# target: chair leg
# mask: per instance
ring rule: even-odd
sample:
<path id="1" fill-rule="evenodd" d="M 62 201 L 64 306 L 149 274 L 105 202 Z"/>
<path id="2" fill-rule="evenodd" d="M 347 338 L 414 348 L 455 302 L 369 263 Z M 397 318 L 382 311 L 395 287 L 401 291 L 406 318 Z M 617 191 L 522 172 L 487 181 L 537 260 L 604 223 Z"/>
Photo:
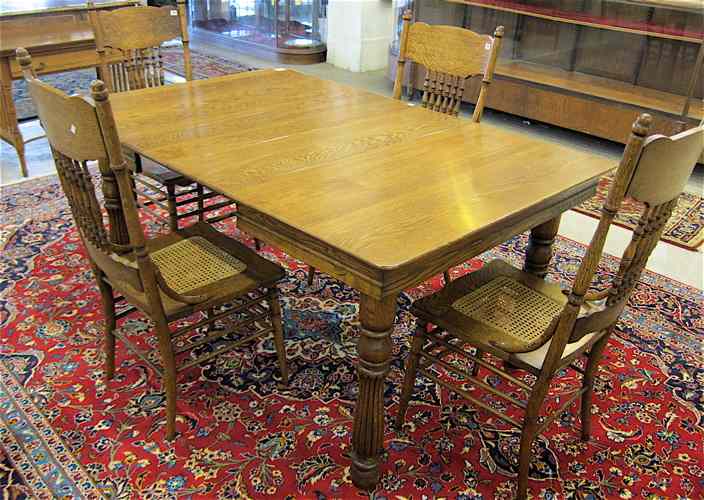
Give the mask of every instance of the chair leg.
<path id="1" fill-rule="evenodd" d="M 174 232 L 178 230 L 178 222 L 176 200 L 176 195 L 175 191 L 176 187 L 174 184 L 166 184 L 167 196 L 167 204 L 169 215 L 169 225 L 170 231 Z"/>
<path id="2" fill-rule="evenodd" d="M 415 384 L 420 353 L 424 343 L 426 334 L 427 322 L 419 320 L 417 324 L 416 329 L 411 348 L 407 361 L 406 372 L 402 388 L 402 390 L 396 422 L 398 429 L 402 428 L 409 403 Z"/>
<path id="3" fill-rule="evenodd" d="M 170 441 L 174 439 L 176 434 L 175 430 L 176 418 L 176 399 L 177 395 L 176 386 L 176 372 L 175 357 L 171 340 L 171 333 L 165 318 L 153 318 L 155 322 L 155 327 L 158 338 L 162 364 L 163 368 L 163 380 L 166 397 L 166 439 Z"/>
<path id="4" fill-rule="evenodd" d="M 210 320 L 216 313 L 216 309 L 212 307 L 207 309 L 204 312 L 206 319 Z M 215 323 L 208 323 L 205 327 L 207 332 L 214 331 Z"/>
<path id="5" fill-rule="evenodd" d="M 18 158 L 20 165 L 20 169 L 22 177 L 28 177 L 28 170 L 24 144 L 22 141 L 21 147 L 17 148 L 17 152 Z"/>
<path id="6" fill-rule="evenodd" d="M 518 487 L 516 496 L 517 500 L 525 500 L 527 497 L 528 475 L 532 452 L 532 444 L 534 437 L 534 430 L 535 424 L 529 420 L 534 420 L 527 417 L 522 430 L 520 445 L 519 459 Z"/>
<path id="7" fill-rule="evenodd" d="M 451 280 L 449 270 L 443 272 L 443 276 L 445 285 L 449 284 Z"/>
<path id="8" fill-rule="evenodd" d="M 586 389 L 581 398 L 581 440 L 586 441 L 590 440 L 591 428 L 591 403 L 593 391 L 593 384 L 598 365 L 605 347 L 608 342 L 609 335 L 607 334 L 593 345 L 591 350 L 588 356 L 587 363 L 583 378 L 583 388 Z"/>
<path id="9" fill-rule="evenodd" d="M 198 220 L 202 222 L 205 220 L 205 213 L 204 194 L 204 190 L 203 185 L 197 184 L 197 198 L 198 216 Z"/>
<path id="10" fill-rule="evenodd" d="M 104 343 L 105 365 L 105 376 L 107 380 L 113 379 L 115 371 L 115 338 L 114 331 L 116 326 L 115 303 L 112 288 L 102 280 L 102 272 L 98 276 L 98 284 L 101 294 L 103 308 L 105 319 L 105 334 Z"/>
<path id="11" fill-rule="evenodd" d="M 478 364 L 475 360 L 474 362 L 471 374 L 473 375 L 471 376 L 476 376 L 479 371 L 480 367 L 479 362 Z M 478 359 L 481 359 L 483 355 L 483 351 L 476 349 L 475 357 Z"/>
<path id="12" fill-rule="evenodd" d="M 542 372 L 538 378 L 534 386 L 529 399 L 524 418 L 521 437 L 519 456 L 519 472 L 518 477 L 517 500 L 525 500 L 527 496 L 529 467 L 532 453 L 531 447 L 533 440 L 537 435 L 537 427 L 538 416 L 543 402 L 548 390 L 552 374 Z"/>
<path id="13" fill-rule="evenodd" d="M 277 287 L 270 288 L 267 295 L 267 299 L 270 310 L 271 318 L 270 318 L 273 328 L 273 333 L 275 346 L 277 353 L 278 362 L 283 384 L 288 386 L 288 369 L 283 330 L 282 323 L 282 316 Z"/>
<path id="14" fill-rule="evenodd" d="M 312 266 L 309 266 L 309 269 L 307 278 L 307 282 L 308 286 L 312 286 L 314 282 L 315 272 L 316 274 L 316 268 Z"/>

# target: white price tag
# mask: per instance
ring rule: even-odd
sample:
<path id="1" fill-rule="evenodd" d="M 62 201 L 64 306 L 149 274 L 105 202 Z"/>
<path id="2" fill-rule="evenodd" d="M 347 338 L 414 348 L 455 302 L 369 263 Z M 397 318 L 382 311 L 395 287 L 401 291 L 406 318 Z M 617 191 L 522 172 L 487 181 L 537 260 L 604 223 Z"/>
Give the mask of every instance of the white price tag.
<path id="1" fill-rule="evenodd" d="M 75 135 L 76 133 L 76 128 L 75 124 L 71 124 L 69 129 L 71 133 L 71 134 Z"/>
<path id="2" fill-rule="evenodd" d="M 171 16 L 176 16 L 178 15 L 178 11 L 173 9 L 169 11 Z"/>
<path id="3" fill-rule="evenodd" d="M 488 41 L 485 45 L 485 50 L 490 50 L 491 48 L 491 43 L 488 43 Z"/>

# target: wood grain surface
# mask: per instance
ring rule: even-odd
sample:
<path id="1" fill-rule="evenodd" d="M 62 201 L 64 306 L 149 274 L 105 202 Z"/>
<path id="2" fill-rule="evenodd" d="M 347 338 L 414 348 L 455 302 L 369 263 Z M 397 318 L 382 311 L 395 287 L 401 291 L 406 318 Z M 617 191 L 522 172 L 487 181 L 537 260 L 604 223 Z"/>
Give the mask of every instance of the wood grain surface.
<path id="1" fill-rule="evenodd" d="M 487 125 L 458 120 L 363 91 L 289 71 L 268 70 L 113 96 L 113 102 L 122 141 L 127 147 L 240 202 L 243 214 L 259 213 L 351 257 L 363 265 L 388 271 L 419 261 L 437 249 L 461 241 L 471 242 L 500 229 L 509 220 L 561 202 L 571 193 L 587 189 L 602 174 L 614 166 L 610 160 L 516 132 Z M 162 123 L 157 131 L 152 124 Z"/>

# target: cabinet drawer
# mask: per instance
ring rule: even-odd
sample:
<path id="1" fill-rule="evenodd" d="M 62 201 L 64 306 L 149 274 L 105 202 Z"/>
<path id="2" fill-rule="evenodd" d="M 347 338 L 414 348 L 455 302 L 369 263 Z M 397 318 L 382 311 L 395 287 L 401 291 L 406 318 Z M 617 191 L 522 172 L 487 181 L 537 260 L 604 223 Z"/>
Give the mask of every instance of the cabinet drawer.
<path id="1" fill-rule="evenodd" d="M 84 47 L 86 48 L 68 50 L 49 54 L 40 54 L 32 56 L 33 67 L 38 74 L 45 74 L 94 67 L 98 65 L 98 57 L 94 47 Z M 13 80 L 22 78 L 21 70 L 16 58 L 12 58 L 10 63 Z"/>

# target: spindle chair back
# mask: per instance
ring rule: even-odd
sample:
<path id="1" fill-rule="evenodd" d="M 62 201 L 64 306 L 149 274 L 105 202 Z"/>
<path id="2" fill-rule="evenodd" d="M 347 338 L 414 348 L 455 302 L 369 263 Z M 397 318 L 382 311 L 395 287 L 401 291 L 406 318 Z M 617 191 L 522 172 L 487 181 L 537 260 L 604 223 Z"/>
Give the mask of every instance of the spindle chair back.
<path id="1" fill-rule="evenodd" d="M 455 116 L 459 114 L 467 79 L 477 75 L 483 75 L 479 94 L 472 118 L 475 123 L 480 121 L 485 105 L 487 92 L 492 80 L 504 33 L 504 26 L 497 26 L 493 36 L 481 35 L 469 30 L 453 26 L 432 25 L 422 22 L 411 23 L 412 13 L 408 9 L 404 14 L 397 69 L 393 93 L 393 98 L 401 98 L 406 61 L 410 61 L 422 65 L 426 69 L 421 105 L 425 108 Z"/>
<path id="2" fill-rule="evenodd" d="M 183 50 L 185 78 L 189 81 L 193 79 L 185 0 L 178 0 L 176 6 L 141 6 L 127 7 L 113 10 L 93 9 L 88 11 L 95 38 L 101 76 L 108 84 L 110 91 L 116 92 L 161 86 L 165 84 L 163 59 L 161 46 L 166 42 L 180 38 Z M 111 62 L 117 54 L 121 56 L 119 61 Z"/>
<path id="3" fill-rule="evenodd" d="M 101 9 L 91 9 L 89 15 L 94 32 L 101 76 L 107 83 L 111 92 L 120 92 L 161 86 L 166 84 L 161 44 L 176 39 L 181 39 L 186 80 L 193 80 L 193 75 L 185 0 L 178 0 L 176 6 L 153 7 L 149 6 L 126 7 L 109 11 Z M 198 217 L 199 221 L 217 222 L 234 215 L 234 210 L 224 211 L 234 203 L 175 172 L 135 155 L 129 157 L 130 167 L 135 173 L 135 189 L 141 209 L 154 215 L 158 219 L 161 215 L 153 210 L 156 206 L 167 213 L 170 230 L 177 231 L 180 220 Z M 121 54 L 119 62 L 107 62 L 115 60 L 115 54 Z"/>

